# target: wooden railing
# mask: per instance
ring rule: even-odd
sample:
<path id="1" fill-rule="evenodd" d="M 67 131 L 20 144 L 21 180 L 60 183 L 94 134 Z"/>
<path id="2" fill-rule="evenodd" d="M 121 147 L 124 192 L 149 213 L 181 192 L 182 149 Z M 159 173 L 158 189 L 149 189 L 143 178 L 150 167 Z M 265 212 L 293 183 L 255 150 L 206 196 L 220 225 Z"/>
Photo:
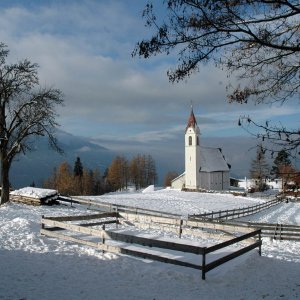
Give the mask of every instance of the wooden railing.
<path id="1" fill-rule="evenodd" d="M 142 208 L 131 206 L 116 204 L 114 204 L 106 202 L 97 201 L 89 199 L 79 197 L 69 196 L 61 196 L 58 198 L 58 202 L 59 201 L 72 204 L 79 204 L 87 206 L 88 208 L 102 211 L 113 212 L 131 212 L 137 214 L 154 215 L 161 216 L 165 216 L 170 218 L 175 217 L 180 217 L 180 215 L 156 210 Z"/>
<path id="2" fill-rule="evenodd" d="M 99 214 L 79 216 L 49 217 L 42 217 L 41 224 L 41 234 L 52 237 L 93 247 L 105 251 L 116 253 L 126 254 L 150 259 L 163 262 L 197 269 L 202 271 L 202 279 L 204 280 L 207 272 L 253 249 L 258 248 L 261 256 L 261 230 L 255 230 L 215 245 L 208 247 L 202 247 L 180 242 L 151 239 L 143 237 L 116 232 L 112 230 L 106 230 L 104 225 L 114 223 L 117 225 L 122 215 L 116 212 L 108 212 Z M 202 255 L 202 262 L 200 265 L 184 261 L 178 259 L 178 256 L 171 256 L 165 253 L 153 252 L 152 247 L 182 252 L 191 253 L 197 255 Z M 246 246 L 242 245 L 240 249 L 208 263 L 207 262 L 207 256 L 216 251 L 224 248 L 244 241 L 251 239 L 251 244 Z M 110 244 L 107 240 L 111 240 L 125 242 L 125 245 Z M 76 222 L 89 221 L 92 220 L 97 220 L 97 222 L 76 224 L 68 222 Z M 143 247 L 138 247 L 131 248 L 127 244 L 135 244 Z M 63 230 L 67 231 L 68 234 L 59 233 Z M 102 226 L 102 228 L 91 228 L 94 226 Z M 84 234 L 84 237 L 78 236 L 78 233 Z M 76 236 L 70 235 L 76 231 Z M 173 218 L 170 222 L 174 222 Z M 94 236 L 94 240 L 90 239 Z"/>
<path id="3" fill-rule="evenodd" d="M 270 223 L 248 222 L 242 222 L 236 221 L 238 222 L 234 222 L 238 225 L 245 225 L 249 228 L 260 228 L 262 231 L 262 236 L 265 237 L 269 237 L 275 240 L 283 240 L 296 241 L 300 241 L 300 226 L 298 225 L 294 225 L 275 223 Z"/>
<path id="4" fill-rule="evenodd" d="M 214 211 L 202 214 L 197 214 L 189 215 L 189 218 L 194 219 L 192 218 L 203 219 L 224 219 L 228 220 L 238 218 L 249 215 L 254 214 L 263 210 L 269 208 L 282 202 L 282 198 L 278 198 L 259 204 L 258 205 L 241 208 L 237 208 L 229 210 L 226 210 Z"/>

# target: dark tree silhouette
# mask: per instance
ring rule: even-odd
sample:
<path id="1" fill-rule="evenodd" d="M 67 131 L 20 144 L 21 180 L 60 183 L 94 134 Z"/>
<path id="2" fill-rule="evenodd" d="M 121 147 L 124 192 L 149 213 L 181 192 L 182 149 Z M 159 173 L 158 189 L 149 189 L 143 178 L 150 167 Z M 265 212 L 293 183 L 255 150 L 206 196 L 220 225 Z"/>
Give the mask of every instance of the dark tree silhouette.
<path id="1" fill-rule="evenodd" d="M 38 66 L 26 59 L 13 64 L 6 64 L 6 59 L 9 53 L 6 45 L 0 42 L 0 141 L 1 177 L 1 198 L 0 205 L 9 201 L 9 171 L 14 158 L 20 153 L 32 150 L 32 137 L 39 136 L 47 136 L 49 139 L 49 143 L 52 148 L 60 152 L 62 151 L 58 146 L 54 133 L 55 129 L 58 125 L 55 119 L 57 115 L 55 110 L 56 106 L 63 104 L 62 94 L 60 90 L 51 88 L 43 88 L 39 87 L 37 70 Z"/>

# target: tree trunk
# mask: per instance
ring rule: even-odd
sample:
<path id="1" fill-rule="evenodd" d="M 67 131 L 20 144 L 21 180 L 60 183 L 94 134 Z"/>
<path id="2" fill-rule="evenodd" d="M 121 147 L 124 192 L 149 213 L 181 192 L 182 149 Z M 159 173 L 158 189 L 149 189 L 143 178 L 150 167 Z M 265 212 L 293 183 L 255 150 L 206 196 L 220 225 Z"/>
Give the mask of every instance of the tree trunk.
<path id="1" fill-rule="evenodd" d="M 2 160 L 1 169 L 1 196 L 0 205 L 1 205 L 9 201 L 9 191 L 10 187 L 9 180 L 9 169 L 10 165 L 9 164 L 6 160 Z"/>

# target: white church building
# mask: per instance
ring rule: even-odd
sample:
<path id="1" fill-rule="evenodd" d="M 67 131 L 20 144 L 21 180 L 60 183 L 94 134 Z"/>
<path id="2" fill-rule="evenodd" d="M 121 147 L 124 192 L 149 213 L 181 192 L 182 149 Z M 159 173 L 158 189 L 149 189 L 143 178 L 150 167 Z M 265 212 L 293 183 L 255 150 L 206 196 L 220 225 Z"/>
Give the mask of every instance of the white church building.
<path id="1" fill-rule="evenodd" d="M 200 131 L 192 108 L 191 111 L 185 133 L 185 172 L 173 180 L 171 184 L 172 187 L 177 189 L 198 190 L 228 190 L 230 185 L 230 177 L 229 172 L 230 168 L 225 159 L 220 148 L 200 147 Z"/>

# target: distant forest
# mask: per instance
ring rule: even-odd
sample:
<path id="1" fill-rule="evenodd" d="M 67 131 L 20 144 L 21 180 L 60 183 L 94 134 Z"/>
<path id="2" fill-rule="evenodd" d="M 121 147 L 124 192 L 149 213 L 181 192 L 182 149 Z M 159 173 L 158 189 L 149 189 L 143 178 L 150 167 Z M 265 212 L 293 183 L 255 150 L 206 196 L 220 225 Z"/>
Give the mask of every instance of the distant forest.
<path id="1" fill-rule="evenodd" d="M 142 155 L 138 154 L 130 160 L 128 160 L 123 156 L 118 156 L 114 158 L 110 166 L 102 174 L 99 169 L 91 170 L 84 167 L 79 157 L 77 157 L 73 168 L 66 162 L 62 162 L 58 167 L 54 168 L 53 172 L 47 180 L 43 183 L 43 187 L 57 190 L 64 195 L 99 195 L 110 192 L 127 189 L 130 186 L 134 186 L 137 190 L 156 183 L 157 177 L 155 162 L 151 155 Z"/>

